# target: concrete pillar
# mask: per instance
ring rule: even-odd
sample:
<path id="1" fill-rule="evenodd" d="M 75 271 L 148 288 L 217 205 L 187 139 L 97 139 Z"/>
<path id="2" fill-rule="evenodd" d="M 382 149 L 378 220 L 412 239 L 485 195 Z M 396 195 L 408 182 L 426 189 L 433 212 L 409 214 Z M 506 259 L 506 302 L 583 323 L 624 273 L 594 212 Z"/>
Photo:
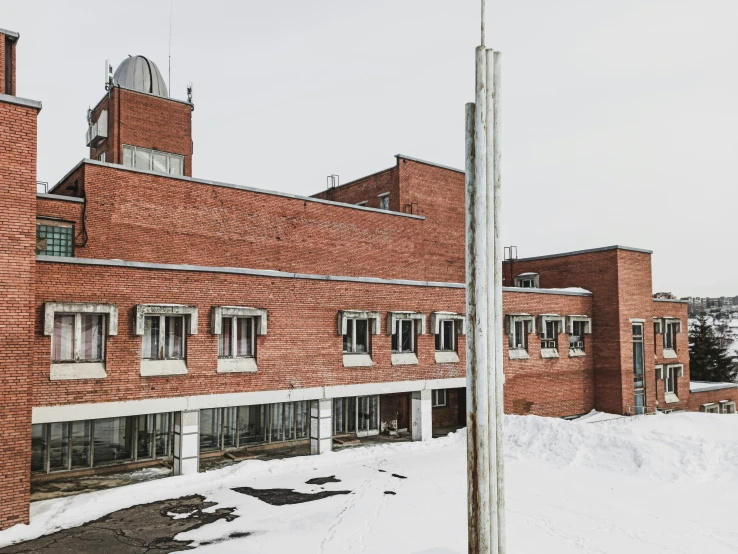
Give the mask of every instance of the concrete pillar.
<path id="1" fill-rule="evenodd" d="M 432 439 L 432 399 L 431 390 L 412 391 L 412 408 L 411 412 L 412 436 L 412 441 L 424 441 Z"/>
<path id="2" fill-rule="evenodd" d="M 327 453 L 332 450 L 332 398 L 311 401 L 311 417 L 310 434 L 311 454 L 315 455 Z"/>
<path id="3" fill-rule="evenodd" d="M 199 472 L 199 427 L 200 411 L 184 411 L 174 413 L 174 441 L 173 450 L 174 464 L 173 475 L 187 475 Z"/>

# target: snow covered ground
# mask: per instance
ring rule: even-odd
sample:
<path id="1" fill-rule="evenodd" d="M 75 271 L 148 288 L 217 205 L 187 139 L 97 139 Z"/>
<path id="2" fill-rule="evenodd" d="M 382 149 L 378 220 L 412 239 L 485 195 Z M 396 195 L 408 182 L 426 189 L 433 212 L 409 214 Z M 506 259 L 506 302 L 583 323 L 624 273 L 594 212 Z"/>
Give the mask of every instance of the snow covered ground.
<path id="1" fill-rule="evenodd" d="M 583 553 L 738 553 L 738 416 L 686 413 L 621 419 L 596 413 L 575 422 L 529 416 L 506 418 L 508 539 L 510 552 Z M 253 460 L 199 475 L 173 478 L 32 504 L 32 524 L 0 532 L 0 546 L 79 524 L 132 505 L 197 493 L 223 507 L 235 507 L 238 518 L 231 522 L 223 520 L 177 536 L 179 540 L 216 541 L 240 532 L 250 535 L 198 547 L 198 553 L 275 553 L 280 552 L 449 554 L 466 552 L 466 497 L 465 432 L 424 443 L 406 443 L 355 449 L 319 456 L 265 462 Z M 276 506 L 235 491 L 233 487 L 290 488 L 304 493 L 345 490 L 351 493 L 299 504 Z M 318 485 L 305 484 L 311 478 L 334 476 L 341 482 Z"/>

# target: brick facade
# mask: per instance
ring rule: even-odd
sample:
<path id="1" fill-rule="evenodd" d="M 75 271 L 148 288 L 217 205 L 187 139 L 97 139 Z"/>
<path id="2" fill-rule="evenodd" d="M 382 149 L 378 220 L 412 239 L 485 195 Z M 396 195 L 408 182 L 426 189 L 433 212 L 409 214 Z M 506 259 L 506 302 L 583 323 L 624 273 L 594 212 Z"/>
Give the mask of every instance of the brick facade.
<path id="1" fill-rule="evenodd" d="M 0 330 L 0 412 L 3 422 L 0 428 L 0 443 L 3 447 L 0 465 L 0 490 L 4 499 L 0 509 L 0 529 L 18 523 L 28 523 L 29 514 L 30 450 L 29 431 L 31 423 L 32 391 L 31 375 L 34 369 L 32 352 L 34 347 L 32 318 L 27 317 L 32 313 L 34 294 L 36 188 L 36 147 L 38 109 L 0 99 L 0 211 L 4 215 L 0 220 Z"/>
<path id="2" fill-rule="evenodd" d="M 106 162 L 82 160 L 47 194 L 35 195 L 36 113 L 33 103 L 0 101 L 0 163 L 0 207 L 6 216 L 0 222 L 0 409 L 3 416 L 0 527 L 28 521 L 31 424 L 93 419 L 190 410 L 176 402 L 206 399 L 203 409 L 240 406 L 220 399 L 235 395 L 250 395 L 251 405 L 298 400 L 331 400 L 326 391 L 334 388 L 335 397 L 379 395 L 380 427 L 405 426 L 415 402 L 438 429 L 465 422 L 465 336 L 460 333 L 456 346 L 458 362 L 436 362 L 435 337 L 429 315 L 437 311 L 465 313 L 465 242 L 464 173 L 400 155 L 391 168 L 307 198 L 192 178 L 191 104 L 113 86 L 92 112 L 93 122 L 108 109 L 108 138 L 89 155 L 106 154 Z M 526 360 L 510 353 L 507 336 L 503 337 L 506 380 L 505 412 L 556 417 L 575 416 L 595 409 L 616 413 L 632 413 L 634 402 L 633 321 L 644 324 L 645 405 L 649 409 L 699 409 L 705 398 L 729 398 L 736 390 L 689 394 L 686 303 L 652 300 L 651 252 L 612 246 L 597 250 L 518 260 L 504 265 L 504 314 L 528 314 L 536 319 L 536 330 L 528 336 Z M 44 333 L 45 302 L 113 303 L 118 311 L 118 334 L 105 337 L 104 375 L 93 378 L 51 379 L 51 337 Z M 141 376 L 142 337 L 134 331 L 135 305 L 149 303 L 194 306 L 198 309 L 197 333 L 186 337 L 186 374 L 150 377 Z M 215 306 L 243 306 L 267 310 L 268 332 L 256 339 L 256 372 L 218 373 L 218 337 L 211 331 L 211 315 Z M 370 336 L 371 367 L 344 367 L 343 342 L 337 319 L 340 309 L 380 313 L 379 333 Z M 392 310 L 424 313 L 428 331 L 416 338 L 417 363 L 394 365 L 386 318 Z M 559 329 L 556 356 L 543 357 L 538 326 L 542 314 L 589 317 L 592 333 L 583 335 L 584 354 L 569 351 L 569 329 Z M 123 143 L 185 155 L 185 177 L 157 174 L 120 166 Z M 34 257 L 36 217 L 63 220 L 74 225 L 74 258 Z M 663 335 L 654 333 L 654 317 L 682 320 L 675 358 L 664 358 Z M 677 380 L 678 402 L 667 402 L 654 366 L 665 363 L 682 363 L 684 374 Z M 513 288 L 515 275 L 535 271 L 540 277 L 539 289 Z M 429 410 L 427 389 L 447 388 L 446 405 Z M 389 210 L 379 210 L 379 194 L 390 193 Z M 149 411 L 133 412 L 144 403 Z M 366 209 L 350 205 L 366 201 Z"/>

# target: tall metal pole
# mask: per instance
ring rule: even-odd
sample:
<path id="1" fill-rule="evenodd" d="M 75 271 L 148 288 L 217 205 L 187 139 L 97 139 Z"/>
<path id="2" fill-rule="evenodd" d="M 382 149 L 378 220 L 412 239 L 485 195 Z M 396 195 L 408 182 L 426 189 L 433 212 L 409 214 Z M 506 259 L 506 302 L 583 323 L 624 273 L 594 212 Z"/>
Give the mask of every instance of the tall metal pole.
<path id="1" fill-rule="evenodd" d="M 469 329 L 467 336 L 467 440 L 469 543 L 469 554 L 505 554 L 504 447 L 503 423 L 504 415 L 504 379 L 502 349 L 503 328 L 502 311 L 502 250 L 500 236 L 501 190 L 500 105 L 500 53 L 485 49 L 485 0 L 482 0 L 482 45 L 476 49 L 475 103 L 466 105 L 466 263 L 467 317 Z"/>

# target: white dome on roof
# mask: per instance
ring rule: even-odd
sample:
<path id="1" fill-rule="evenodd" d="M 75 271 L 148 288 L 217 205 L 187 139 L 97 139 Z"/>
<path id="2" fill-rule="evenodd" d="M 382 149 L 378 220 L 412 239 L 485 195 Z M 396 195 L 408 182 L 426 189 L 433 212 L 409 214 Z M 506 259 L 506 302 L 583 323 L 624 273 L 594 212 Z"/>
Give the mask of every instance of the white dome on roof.
<path id="1" fill-rule="evenodd" d="M 115 85 L 127 89 L 156 95 L 162 97 L 168 97 L 168 92 L 164 79 L 155 63 L 143 56 L 130 56 L 119 65 L 115 72 L 113 81 Z"/>

